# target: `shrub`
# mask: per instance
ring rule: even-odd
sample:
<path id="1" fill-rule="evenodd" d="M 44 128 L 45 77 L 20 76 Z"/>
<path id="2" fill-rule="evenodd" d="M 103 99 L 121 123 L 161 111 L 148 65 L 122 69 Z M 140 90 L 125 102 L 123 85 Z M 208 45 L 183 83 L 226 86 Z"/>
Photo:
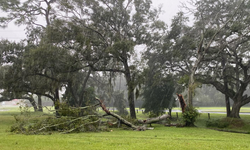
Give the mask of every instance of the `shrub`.
<path id="1" fill-rule="evenodd" d="M 185 123 L 185 126 L 195 126 L 194 124 L 196 120 L 200 114 L 196 108 L 192 106 L 188 106 L 187 108 L 186 106 L 185 112 L 182 114 L 184 123 Z"/>
<path id="2" fill-rule="evenodd" d="M 245 122 L 243 120 L 235 118 L 225 118 L 221 119 L 215 120 L 210 120 L 206 122 L 206 127 L 221 128 L 240 128 L 244 126 L 245 126 Z"/>
<path id="3" fill-rule="evenodd" d="M 206 122 L 206 127 L 223 128 L 225 128 L 229 126 L 229 122 L 224 121 L 220 120 L 211 120 Z"/>

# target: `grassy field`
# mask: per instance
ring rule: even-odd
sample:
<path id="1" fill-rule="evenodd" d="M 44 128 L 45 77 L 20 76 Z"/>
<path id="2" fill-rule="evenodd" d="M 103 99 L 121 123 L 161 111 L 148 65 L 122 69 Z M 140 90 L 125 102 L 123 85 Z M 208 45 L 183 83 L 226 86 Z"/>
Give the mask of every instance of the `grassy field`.
<path id="1" fill-rule="evenodd" d="M 8 111 L 0 111 L 0 150 L 35 150 L 39 149 L 44 150 L 71 150 L 78 149 L 89 150 L 137 150 L 166 149 L 177 150 L 181 149 L 186 150 L 224 150 L 245 150 L 250 149 L 249 138 L 250 140 L 250 134 L 244 134 L 225 132 L 218 131 L 205 128 L 205 123 L 207 119 L 207 114 L 202 114 L 195 125 L 199 126 L 195 128 L 187 128 L 165 127 L 162 125 L 158 125 L 154 124 L 155 130 L 139 131 L 135 131 L 112 128 L 110 132 L 89 133 L 67 134 L 63 134 L 55 133 L 51 135 L 26 135 L 14 134 L 7 131 L 14 122 L 13 114 L 18 114 L 17 108 L 4 108 Z M 218 119 L 226 116 L 222 114 L 211 114 L 211 119 Z M 250 116 L 245 115 L 241 117 L 246 121 L 250 121 Z M 147 117 L 139 112 L 138 117 L 144 118 Z M 40 113 L 35 115 L 41 115 Z M 250 129 L 243 129 L 246 130 L 250 130 Z"/>
<path id="2" fill-rule="evenodd" d="M 226 112 L 226 108 L 224 107 L 197 107 L 197 109 L 203 112 Z M 241 108 L 240 112 L 243 113 L 250 113 L 250 107 L 241 107 Z M 175 108 L 172 110 L 182 110 L 179 108 Z"/>

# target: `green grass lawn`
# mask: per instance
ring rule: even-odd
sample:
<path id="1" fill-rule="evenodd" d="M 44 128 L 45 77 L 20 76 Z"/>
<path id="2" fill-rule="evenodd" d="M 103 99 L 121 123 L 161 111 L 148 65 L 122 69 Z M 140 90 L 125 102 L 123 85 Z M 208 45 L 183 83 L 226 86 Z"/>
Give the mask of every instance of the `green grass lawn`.
<path id="1" fill-rule="evenodd" d="M 224 107 L 197 107 L 197 109 L 203 112 L 226 112 L 226 108 Z M 250 107 L 241 107 L 240 113 L 241 112 L 242 113 L 246 112 L 250 113 Z M 179 108 L 175 108 L 172 110 L 180 110 L 181 112 L 181 109 Z"/>
<path id="2" fill-rule="evenodd" d="M 205 111 L 210 112 L 226 112 L 226 108 L 224 107 L 198 107 L 198 109 L 204 112 L 207 112 Z M 242 107 L 240 111 L 241 113 L 248 112 L 250 113 L 250 107 Z"/>
<path id="3" fill-rule="evenodd" d="M 225 132 L 218 131 L 205 128 L 205 123 L 208 119 L 206 114 L 201 115 L 196 124 L 199 127 L 193 128 L 184 127 L 186 128 L 167 127 L 160 125 L 152 124 L 155 128 L 154 130 L 140 131 L 136 131 L 112 128 L 111 127 L 112 132 L 65 134 L 55 133 L 51 135 L 26 135 L 14 134 L 8 131 L 10 127 L 14 122 L 13 114 L 18 114 L 17 109 L 12 109 L 8 111 L 0 111 L 0 150 L 35 150 L 39 149 L 44 150 L 75 150 L 73 149 L 82 150 L 137 150 L 158 150 L 162 149 L 177 150 L 181 149 L 186 150 L 246 150 L 250 149 L 249 138 L 250 140 L 250 134 L 244 134 Z M 225 115 L 219 114 L 211 114 L 211 119 L 218 119 L 226 116 Z M 241 116 L 245 120 L 250 121 L 250 116 Z M 142 118 L 147 117 L 140 113 L 138 117 Z M 41 115 L 41 113 L 37 113 L 36 115 Z"/>

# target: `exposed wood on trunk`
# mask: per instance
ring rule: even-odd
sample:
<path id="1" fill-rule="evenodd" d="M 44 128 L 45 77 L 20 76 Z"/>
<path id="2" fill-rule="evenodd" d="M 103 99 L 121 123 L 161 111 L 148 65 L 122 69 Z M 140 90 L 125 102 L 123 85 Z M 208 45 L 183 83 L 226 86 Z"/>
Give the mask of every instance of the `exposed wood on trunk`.
<path id="1" fill-rule="evenodd" d="M 179 100 L 182 110 L 182 114 L 183 113 L 185 112 L 186 104 L 184 99 L 182 95 L 177 93 L 177 96 Z"/>

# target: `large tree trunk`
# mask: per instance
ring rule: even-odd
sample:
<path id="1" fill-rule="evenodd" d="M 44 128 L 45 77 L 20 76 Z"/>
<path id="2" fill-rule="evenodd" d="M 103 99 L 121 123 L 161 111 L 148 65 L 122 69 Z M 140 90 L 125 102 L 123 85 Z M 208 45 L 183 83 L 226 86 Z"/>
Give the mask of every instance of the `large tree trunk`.
<path id="1" fill-rule="evenodd" d="M 227 60 L 226 59 L 225 53 L 224 55 L 222 52 L 222 58 L 221 63 L 223 70 L 222 72 L 223 76 L 224 83 L 225 93 L 228 93 L 228 81 L 227 76 L 226 67 L 225 65 Z M 228 95 L 227 94 L 223 94 L 225 95 L 225 99 L 226 107 L 227 117 L 230 117 L 230 110 L 231 112 L 230 105 L 230 100 Z"/>
<path id="2" fill-rule="evenodd" d="M 43 112 L 42 101 L 41 97 L 42 96 L 38 95 L 38 111 Z"/>
<path id="3" fill-rule="evenodd" d="M 240 102 L 236 101 L 234 101 L 232 108 L 232 110 L 230 114 L 230 117 L 233 118 L 240 118 L 239 112 L 240 112 L 241 105 Z"/>
<path id="4" fill-rule="evenodd" d="M 193 105 L 193 99 L 194 85 L 194 73 L 192 72 L 190 76 L 188 90 L 188 105 L 191 106 Z"/>
<path id="5" fill-rule="evenodd" d="M 230 117 L 231 111 L 230 105 L 230 101 L 229 96 L 228 97 L 225 93 L 225 97 L 226 109 L 227 117 Z"/>
<path id="6" fill-rule="evenodd" d="M 54 104 L 56 112 L 56 116 L 58 117 L 61 115 L 58 113 L 60 100 L 59 97 L 59 89 L 57 89 L 55 90 L 54 99 Z"/>
<path id="7" fill-rule="evenodd" d="M 37 106 L 35 100 L 32 98 L 25 98 L 29 100 L 34 109 L 34 111 L 37 111 Z"/>
<path id="8" fill-rule="evenodd" d="M 135 89 L 134 85 L 133 81 L 134 82 L 133 78 L 131 76 L 129 69 L 127 69 L 126 74 L 125 72 L 125 76 L 127 84 L 128 88 L 127 86 L 128 92 L 128 99 L 130 111 L 130 115 L 132 119 L 136 119 L 136 114 L 134 100 L 134 89 Z M 130 68 L 128 66 L 124 68 Z"/>
<path id="9" fill-rule="evenodd" d="M 128 98 L 130 111 L 130 115 L 132 119 L 136 119 L 136 114 L 134 100 L 134 91 L 133 93 L 134 89 L 133 88 L 133 91 L 129 92 Z"/>
<path id="10" fill-rule="evenodd" d="M 82 90 L 79 100 L 78 99 L 79 103 L 78 106 L 81 107 L 82 107 L 82 106 L 84 102 L 84 96 L 87 84 L 88 81 L 91 74 L 92 70 L 90 67 L 87 75 L 84 80 L 84 83 L 82 85 Z"/>

